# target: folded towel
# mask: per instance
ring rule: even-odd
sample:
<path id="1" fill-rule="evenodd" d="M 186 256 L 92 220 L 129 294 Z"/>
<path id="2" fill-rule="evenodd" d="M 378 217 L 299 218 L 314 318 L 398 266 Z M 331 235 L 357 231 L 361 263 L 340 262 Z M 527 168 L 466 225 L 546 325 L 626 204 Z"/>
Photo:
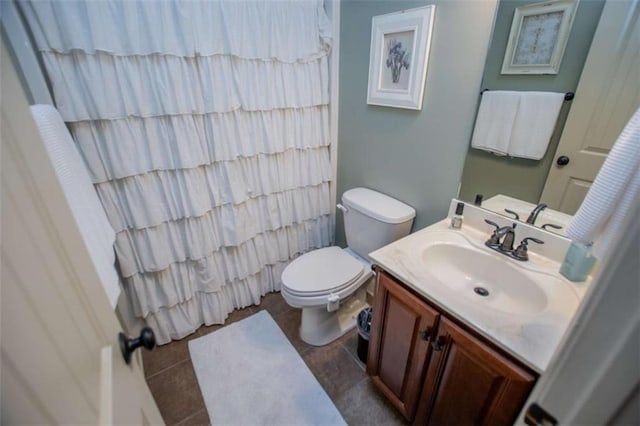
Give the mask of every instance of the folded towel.
<path id="1" fill-rule="evenodd" d="M 517 157 L 538 160 L 542 159 L 545 154 L 556 124 L 559 112 L 564 100 L 564 93 L 540 92 L 521 92 L 520 99 L 512 130 L 507 155 Z"/>
<path id="2" fill-rule="evenodd" d="M 66 198 L 83 239 L 111 305 L 115 308 L 120 291 L 119 280 L 115 267 L 115 254 L 114 249 L 115 233 L 109 222 L 91 181 L 85 165 L 58 111 L 52 105 L 32 105 L 31 112 L 59 180 Z"/>
<path id="3" fill-rule="evenodd" d="M 634 200 L 640 197 L 640 109 L 638 109 L 628 122 L 611 150 L 588 192 L 582 204 L 572 220 L 567 227 L 566 235 L 573 240 L 584 243 L 594 241 L 594 255 L 600 258 L 606 253 L 613 238 L 619 231 L 624 218 L 628 215 Z"/>
<path id="4" fill-rule="evenodd" d="M 513 126 L 520 100 L 520 92 L 508 91 L 487 91 L 483 93 L 474 129 L 472 141 L 472 147 L 478 149 L 482 149 L 498 155 L 507 155 Z"/>

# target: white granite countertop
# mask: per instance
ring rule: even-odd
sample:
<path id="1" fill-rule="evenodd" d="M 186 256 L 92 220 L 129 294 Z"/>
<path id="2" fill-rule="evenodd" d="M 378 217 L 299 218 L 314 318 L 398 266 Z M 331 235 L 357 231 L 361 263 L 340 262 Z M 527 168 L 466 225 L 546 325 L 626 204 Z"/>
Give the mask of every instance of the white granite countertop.
<path id="1" fill-rule="evenodd" d="M 456 231 L 449 228 L 448 218 L 373 252 L 369 256 L 386 271 L 461 322 L 467 325 L 540 374 L 546 369 L 552 356 L 586 292 L 586 283 L 571 283 L 558 273 L 560 263 L 555 259 L 549 258 L 530 252 L 530 261 L 521 263 L 483 246 L 490 232 L 464 224 L 462 230 Z M 526 301 L 518 305 L 498 298 L 489 303 L 490 296 L 484 299 L 465 288 L 468 283 L 461 285 L 449 285 L 425 267 L 420 255 L 429 244 L 441 243 L 443 238 L 454 244 L 465 244 L 474 250 L 484 252 L 510 264 L 505 267 L 516 268 L 528 277 L 535 279 L 546 296 L 544 308 L 527 309 Z M 500 297 L 500 287 L 498 286 L 495 297 Z M 555 237 L 546 236 L 547 241 Z"/>

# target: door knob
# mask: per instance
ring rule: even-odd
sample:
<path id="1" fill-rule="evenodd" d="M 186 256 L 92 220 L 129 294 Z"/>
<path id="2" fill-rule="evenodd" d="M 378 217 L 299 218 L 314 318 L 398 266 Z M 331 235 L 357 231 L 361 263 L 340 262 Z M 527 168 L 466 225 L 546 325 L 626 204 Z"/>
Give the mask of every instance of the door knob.
<path id="1" fill-rule="evenodd" d="M 131 355 L 138 347 L 143 346 L 149 350 L 153 349 L 155 346 L 155 336 L 153 330 L 149 327 L 143 327 L 138 338 L 128 338 L 124 333 L 120 332 L 118 336 L 121 352 L 126 363 L 129 364 L 131 359 Z"/>
<path id="2" fill-rule="evenodd" d="M 556 162 L 558 166 L 563 166 L 567 165 L 570 161 L 570 158 L 564 155 L 563 155 L 559 157 L 558 157 Z"/>

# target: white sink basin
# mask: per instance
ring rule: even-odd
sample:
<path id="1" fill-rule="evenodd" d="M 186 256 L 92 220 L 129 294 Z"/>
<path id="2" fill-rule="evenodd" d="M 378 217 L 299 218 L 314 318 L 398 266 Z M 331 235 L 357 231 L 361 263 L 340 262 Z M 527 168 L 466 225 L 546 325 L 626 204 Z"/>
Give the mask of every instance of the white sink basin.
<path id="1" fill-rule="evenodd" d="M 421 262 L 431 275 L 446 286 L 455 291 L 461 296 L 485 307 L 511 314 L 534 314 L 545 310 L 548 304 L 548 299 L 545 293 L 530 276 L 525 273 L 519 266 L 514 265 L 514 260 L 506 257 L 503 259 L 499 258 L 500 254 L 487 253 L 471 247 L 452 243 L 438 243 L 428 246 L 421 252 Z"/>
<path id="2" fill-rule="evenodd" d="M 578 302 L 578 297 L 557 272 L 557 264 L 552 270 L 539 263 L 543 260 L 521 262 L 486 247 L 483 240 L 476 235 L 471 236 L 459 231 L 437 230 L 407 237 L 403 242 L 403 248 L 395 255 L 401 262 L 410 280 L 415 284 L 419 291 L 424 291 L 446 304 L 455 304 L 464 303 L 467 308 L 480 314 L 492 312 L 510 317 L 532 317 L 558 311 L 558 306 L 564 306 L 568 309 L 576 309 Z"/>
<path id="3" fill-rule="evenodd" d="M 520 262 L 486 247 L 484 243 L 492 230 L 488 227 L 480 230 L 467 225 L 456 231 L 449 229 L 449 220 L 443 220 L 373 252 L 369 256 L 381 267 L 451 316 L 464 323 L 539 372 L 544 372 L 556 347 L 575 312 L 586 290 L 584 285 L 571 283 L 559 274 L 560 265 L 557 259 L 545 257 L 530 251 L 530 261 Z M 544 243 L 560 244 L 553 238 L 562 238 L 550 234 Z M 516 233 L 519 241 L 527 235 L 519 228 Z"/>

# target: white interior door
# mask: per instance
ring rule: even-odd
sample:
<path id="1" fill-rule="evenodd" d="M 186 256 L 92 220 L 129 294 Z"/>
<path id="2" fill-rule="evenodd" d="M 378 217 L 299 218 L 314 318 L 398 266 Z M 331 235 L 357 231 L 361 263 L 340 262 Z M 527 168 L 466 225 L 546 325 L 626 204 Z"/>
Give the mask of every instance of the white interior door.
<path id="1" fill-rule="evenodd" d="M 637 1 L 614 1 L 608 0 L 604 7 L 576 92 L 556 153 L 556 162 L 551 168 L 540 200 L 552 208 L 572 215 L 577 211 L 615 141 L 629 119 L 640 105 L 640 7 Z M 569 163 L 563 166 L 557 164 L 561 156 L 569 158 Z"/>
<path id="2" fill-rule="evenodd" d="M 0 343 L 2 380 L 0 386 L 1 424 L 161 424 L 162 419 L 143 377 L 139 357 L 134 357 L 130 365 L 126 365 L 120 352 L 117 337 L 120 327 L 89 256 L 32 118 L 16 71 L 2 42 L 1 49 L 1 133 L 2 140 L 1 179 L 2 239 L 1 338 Z"/>

